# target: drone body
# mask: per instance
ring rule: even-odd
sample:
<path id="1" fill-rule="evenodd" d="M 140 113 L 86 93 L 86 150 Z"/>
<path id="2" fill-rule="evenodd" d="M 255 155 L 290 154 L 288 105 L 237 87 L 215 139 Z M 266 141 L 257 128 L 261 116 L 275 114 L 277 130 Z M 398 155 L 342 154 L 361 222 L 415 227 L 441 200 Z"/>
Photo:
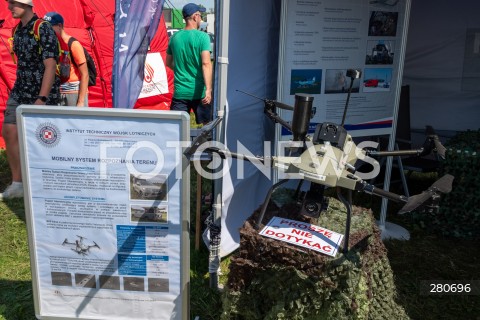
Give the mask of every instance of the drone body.
<path id="1" fill-rule="evenodd" d="M 68 237 L 67 239 L 66 237 L 62 244 L 64 246 L 69 246 L 71 249 L 73 251 L 80 255 L 85 256 L 86 256 L 90 253 L 90 249 L 92 248 L 96 248 L 100 249 L 100 247 L 95 241 L 91 241 L 94 243 L 92 244 L 85 244 L 84 241 L 85 237 L 77 235 L 78 239 L 73 242 L 68 241 Z"/>

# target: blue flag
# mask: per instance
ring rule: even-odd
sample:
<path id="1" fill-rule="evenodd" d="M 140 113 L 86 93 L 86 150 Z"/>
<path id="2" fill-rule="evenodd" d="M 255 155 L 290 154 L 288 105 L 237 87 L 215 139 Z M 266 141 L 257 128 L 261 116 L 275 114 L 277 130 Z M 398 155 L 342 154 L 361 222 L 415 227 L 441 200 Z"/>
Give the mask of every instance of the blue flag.
<path id="1" fill-rule="evenodd" d="M 143 86 L 144 74 L 144 66 L 150 42 L 157 30 L 163 8 L 164 0 L 116 0 L 115 25 L 114 52 L 113 70 L 112 74 L 113 108 L 133 108 Z"/>

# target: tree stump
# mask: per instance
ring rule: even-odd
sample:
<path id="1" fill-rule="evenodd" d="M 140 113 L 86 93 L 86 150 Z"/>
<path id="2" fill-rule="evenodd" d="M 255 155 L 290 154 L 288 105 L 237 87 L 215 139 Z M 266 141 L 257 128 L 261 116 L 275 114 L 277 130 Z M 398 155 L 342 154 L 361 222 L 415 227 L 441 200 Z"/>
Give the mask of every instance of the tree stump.
<path id="1" fill-rule="evenodd" d="M 260 208 L 246 221 L 240 231 L 241 238 L 239 250 L 231 259 L 228 281 L 222 297 L 223 303 L 222 319 L 391 319 L 409 319 L 403 308 L 395 302 L 396 292 L 393 276 L 389 261 L 371 210 L 353 206 L 349 247 L 349 251 L 345 254 L 339 250 L 336 257 L 332 257 L 300 247 L 259 235 L 259 232 L 270 219 L 275 216 L 318 225 L 341 234 L 345 234 L 346 210 L 341 201 L 331 198 L 328 209 L 317 219 L 309 218 L 299 215 L 300 207 L 292 202 L 279 207 L 271 201 L 261 225 L 258 230 L 254 228 L 260 212 Z"/>

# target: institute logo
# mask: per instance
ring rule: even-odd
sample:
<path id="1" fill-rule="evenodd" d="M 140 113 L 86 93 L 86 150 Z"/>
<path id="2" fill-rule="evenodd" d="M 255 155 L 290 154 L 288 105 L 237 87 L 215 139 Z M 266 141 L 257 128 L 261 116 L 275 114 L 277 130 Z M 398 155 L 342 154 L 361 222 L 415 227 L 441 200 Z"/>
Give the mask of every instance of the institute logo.
<path id="1" fill-rule="evenodd" d="M 44 123 L 40 125 L 39 125 L 36 130 L 36 137 L 39 142 L 46 147 L 55 147 L 60 141 L 61 135 L 60 131 L 57 126 L 51 123 Z"/>

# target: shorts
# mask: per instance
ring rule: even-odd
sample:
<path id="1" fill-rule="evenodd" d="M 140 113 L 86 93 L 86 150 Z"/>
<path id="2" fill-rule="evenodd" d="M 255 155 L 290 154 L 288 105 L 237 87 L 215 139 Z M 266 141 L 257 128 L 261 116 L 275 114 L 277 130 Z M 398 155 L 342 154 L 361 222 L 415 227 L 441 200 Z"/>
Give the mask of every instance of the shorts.
<path id="1" fill-rule="evenodd" d="M 17 101 L 10 97 L 9 97 L 7 101 L 6 108 L 4 112 L 4 124 L 15 124 L 16 126 L 16 110 L 19 105 L 20 105 Z"/>
<path id="2" fill-rule="evenodd" d="M 61 93 L 60 101 L 60 105 L 63 106 L 75 106 L 77 105 L 78 97 L 78 92 L 74 92 L 72 93 Z M 88 94 L 86 94 L 86 96 L 84 100 L 84 107 L 88 107 Z"/>
<path id="3" fill-rule="evenodd" d="M 198 124 L 205 124 L 211 121 L 212 118 L 211 105 L 206 105 L 202 104 L 201 99 L 190 100 L 173 98 L 170 109 L 176 111 L 186 111 L 188 114 L 191 108 L 195 114 L 196 122 Z"/>

